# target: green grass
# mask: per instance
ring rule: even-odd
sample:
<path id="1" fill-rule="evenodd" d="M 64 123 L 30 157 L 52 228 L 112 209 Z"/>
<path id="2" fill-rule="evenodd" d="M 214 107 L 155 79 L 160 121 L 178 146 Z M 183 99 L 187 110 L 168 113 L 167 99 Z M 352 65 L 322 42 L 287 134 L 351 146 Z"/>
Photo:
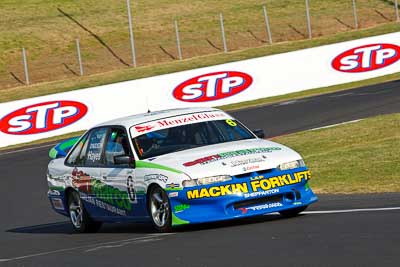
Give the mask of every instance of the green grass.
<path id="1" fill-rule="evenodd" d="M 400 192 L 400 113 L 396 114 L 380 116 L 363 120 L 359 122 L 338 126 L 331 128 L 303 132 L 277 138 L 273 140 L 288 145 L 301 153 L 312 172 L 311 187 L 318 193 L 362 193 L 385 192 Z"/>

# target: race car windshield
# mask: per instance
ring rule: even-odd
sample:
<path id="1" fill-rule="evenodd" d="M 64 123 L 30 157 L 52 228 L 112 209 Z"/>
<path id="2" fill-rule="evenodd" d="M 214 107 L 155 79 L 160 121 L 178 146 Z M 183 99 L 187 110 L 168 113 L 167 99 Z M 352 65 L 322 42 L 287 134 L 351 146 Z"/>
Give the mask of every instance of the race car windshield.
<path id="1" fill-rule="evenodd" d="M 136 151 L 140 159 L 145 159 L 155 157 L 166 154 L 189 149 L 210 145 L 256 138 L 255 136 L 236 120 L 215 120 L 173 127 L 147 133 L 133 138 L 133 142 Z"/>

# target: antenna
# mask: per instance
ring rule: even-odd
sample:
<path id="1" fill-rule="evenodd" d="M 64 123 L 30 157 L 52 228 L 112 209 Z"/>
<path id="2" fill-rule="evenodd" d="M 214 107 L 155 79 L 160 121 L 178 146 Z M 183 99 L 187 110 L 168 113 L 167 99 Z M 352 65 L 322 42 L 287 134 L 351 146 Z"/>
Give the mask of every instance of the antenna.
<path id="1" fill-rule="evenodd" d="M 146 103 L 147 109 L 147 113 L 151 113 L 151 111 L 149 105 L 148 96 L 146 96 Z"/>

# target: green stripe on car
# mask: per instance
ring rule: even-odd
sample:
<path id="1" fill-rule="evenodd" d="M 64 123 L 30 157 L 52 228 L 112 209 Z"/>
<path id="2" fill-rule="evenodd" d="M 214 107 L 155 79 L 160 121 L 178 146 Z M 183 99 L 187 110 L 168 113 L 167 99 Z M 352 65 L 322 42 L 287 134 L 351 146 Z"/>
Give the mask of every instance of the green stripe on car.
<path id="1" fill-rule="evenodd" d="M 140 161 L 136 161 L 136 168 L 142 168 L 157 169 L 164 170 L 176 173 L 181 174 L 182 172 L 178 170 L 165 166 L 149 162 L 138 160 Z"/>
<path id="2" fill-rule="evenodd" d="M 191 222 L 187 221 L 186 221 L 179 218 L 172 212 L 172 225 L 174 226 L 188 224 Z"/>

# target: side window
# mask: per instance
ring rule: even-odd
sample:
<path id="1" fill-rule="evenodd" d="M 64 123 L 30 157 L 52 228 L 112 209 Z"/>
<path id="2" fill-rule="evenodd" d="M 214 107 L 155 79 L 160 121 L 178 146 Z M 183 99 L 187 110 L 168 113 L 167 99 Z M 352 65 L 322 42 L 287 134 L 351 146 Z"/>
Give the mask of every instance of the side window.
<path id="1" fill-rule="evenodd" d="M 79 155 L 76 161 L 76 165 L 81 166 L 85 163 L 86 154 L 88 145 L 88 142 L 86 141 L 83 146 Z"/>
<path id="2" fill-rule="evenodd" d="M 102 165 L 102 154 L 106 137 L 107 135 L 108 129 L 106 128 L 100 128 L 92 131 L 89 136 L 88 141 L 85 145 L 86 147 L 83 148 L 80 156 L 80 160 L 84 161 L 86 166 L 98 166 Z M 86 154 L 84 152 L 87 150 Z M 84 157 L 85 154 L 86 156 Z"/>
<path id="3" fill-rule="evenodd" d="M 69 156 L 66 162 L 69 165 L 78 165 L 79 160 L 78 159 L 78 158 L 81 153 L 82 149 L 87 142 L 86 142 L 88 135 L 87 133 L 78 143 L 74 148 L 74 149 Z"/>
<path id="4" fill-rule="evenodd" d="M 129 142 L 128 137 L 125 130 L 124 130 L 120 128 L 112 128 L 109 135 L 106 146 L 105 151 L 105 157 L 106 165 L 110 166 L 111 165 L 115 165 L 114 158 L 116 156 L 127 156 L 130 154 L 129 151 Z"/>

